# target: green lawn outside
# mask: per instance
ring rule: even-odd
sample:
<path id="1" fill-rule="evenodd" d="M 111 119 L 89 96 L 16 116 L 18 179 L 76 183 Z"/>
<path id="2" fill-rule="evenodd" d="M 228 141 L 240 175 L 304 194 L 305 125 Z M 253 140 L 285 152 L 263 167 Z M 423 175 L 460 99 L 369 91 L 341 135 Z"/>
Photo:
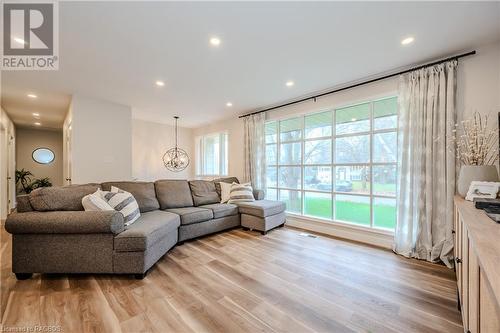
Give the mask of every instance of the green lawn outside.
<path id="1" fill-rule="evenodd" d="M 348 201 L 335 201 L 336 216 L 335 220 L 347 221 L 362 225 L 370 226 L 370 205 L 366 203 L 360 203 Z M 306 215 L 329 219 L 332 219 L 332 201 L 327 199 L 319 198 L 305 198 L 304 207 L 304 213 Z M 394 229 L 396 222 L 396 207 L 385 204 L 374 204 L 373 208 L 374 220 L 374 226 L 383 228 Z"/>
<path id="2" fill-rule="evenodd" d="M 394 184 L 386 184 L 374 183 L 373 186 L 373 191 L 379 193 L 390 193 L 394 194 L 396 189 Z M 353 192 L 360 192 L 369 193 L 369 183 L 366 184 L 365 189 L 363 189 L 362 182 L 360 181 L 352 181 Z"/>

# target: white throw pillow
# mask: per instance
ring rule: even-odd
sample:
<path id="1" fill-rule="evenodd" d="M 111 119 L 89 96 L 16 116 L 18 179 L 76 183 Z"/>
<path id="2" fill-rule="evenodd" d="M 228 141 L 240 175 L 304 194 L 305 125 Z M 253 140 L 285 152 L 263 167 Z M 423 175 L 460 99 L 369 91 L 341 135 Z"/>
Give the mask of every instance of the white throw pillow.
<path id="1" fill-rule="evenodd" d="M 129 226 L 134 222 L 140 217 L 140 213 L 138 204 L 136 200 L 133 195 L 128 192 L 123 191 L 119 189 L 115 188 L 118 192 L 102 192 L 103 198 L 114 210 L 118 211 L 123 214 L 125 226 Z"/>
<path id="2" fill-rule="evenodd" d="M 232 203 L 251 202 L 255 201 L 253 194 L 253 190 L 250 184 L 251 183 L 240 184 L 236 183 L 232 183 L 234 184 L 231 184 L 230 197 L 228 203 Z"/>
<path id="3" fill-rule="evenodd" d="M 99 188 L 96 192 L 85 196 L 82 199 L 82 204 L 84 208 L 85 211 L 105 211 L 114 210 L 103 198 L 102 192 Z"/>
<path id="4" fill-rule="evenodd" d="M 230 194 L 232 185 L 231 183 L 221 182 L 220 181 L 220 186 L 221 194 L 220 192 L 221 198 L 221 203 L 226 203 L 228 202 L 230 198 Z"/>

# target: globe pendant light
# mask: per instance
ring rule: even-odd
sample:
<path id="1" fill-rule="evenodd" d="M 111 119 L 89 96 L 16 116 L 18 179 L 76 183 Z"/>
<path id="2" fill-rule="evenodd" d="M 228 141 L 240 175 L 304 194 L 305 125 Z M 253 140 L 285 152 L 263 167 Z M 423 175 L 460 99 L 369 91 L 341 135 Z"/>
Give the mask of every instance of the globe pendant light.
<path id="1" fill-rule="evenodd" d="M 178 143 L 177 122 L 179 118 L 178 116 L 174 116 L 175 122 L 175 147 L 168 150 L 166 152 L 163 156 L 163 162 L 165 167 L 169 170 L 175 172 L 179 172 L 185 169 L 189 164 L 190 160 L 188 154 L 182 149 L 178 147 Z"/>

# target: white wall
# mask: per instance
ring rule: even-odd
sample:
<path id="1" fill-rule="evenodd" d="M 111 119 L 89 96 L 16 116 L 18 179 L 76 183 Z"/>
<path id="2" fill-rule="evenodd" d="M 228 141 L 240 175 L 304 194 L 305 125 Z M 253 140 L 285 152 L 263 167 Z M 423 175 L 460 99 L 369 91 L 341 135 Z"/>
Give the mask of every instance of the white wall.
<path id="1" fill-rule="evenodd" d="M 16 134 L 14 125 L 4 110 L 0 107 L 0 219 L 5 219 L 10 210 L 15 207 L 15 136 Z M 10 177 L 9 181 L 6 177 Z"/>
<path id="2" fill-rule="evenodd" d="M 461 60 L 458 68 L 457 81 L 457 94 L 458 98 L 457 105 L 457 109 L 459 120 L 470 118 L 475 111 L 489 115 L 491 126 L 497 126 L 497 115 L 500 110 L 500 42 L 493 44 L 484 46 L 476 49 L 477 54 L 473 56 L 465 58 Z"/>
<path id="3" fill-rule="evenodd" d="M 16 163 L 17 169 L 23 169 L 28 170 L 33 173 L 33 177 L 38 179 L 48 177 L 54 186 L 59 186 L 63 185 L 63 140 L 62 131 L 58 130 L 46 130 L 26 128 L 17 128 L 16 135 Z M 41 147 L 50 149 L 54 152 L 55 160 L 48 164 L 40 164 L 33 160 L 32 155 L 34 150 Z"/>
<path id="4" fill-rule="evenodd" d="M 210 125 L 194 129 L 192 132 L 192 142 L 193 146 L 197 136 L 226 131 L 228 132 L 228 175 L 237 177 L 241 181 L 243 181 L 244 171 L 244 166 L 243 157 L 244 159 L 243 138 L 243 120 L 236 117 L 225 120 L 216 122 Z"/>
<path id="5" fill-rule="evenodd" d="M 72 167 L 71 162 L 71 157 L 72 153 L 69 147 L 71 147 L 72 135 L 72 121 L 73 115 L 72 108 L 72 104 L 71 102 L 63 124 L 63 185 L 71 185 L 71 171 Z"/>
<path id="6" fill-rule="evenodd" d="M 78 95 L 73 95 L 71 104 L 65 124 L 71 124 L 71 176 L 73 184 L 92 182 L 100 182 L 114 180 L 132 180 L 132 120 L 130 107 L 109 102 L 85 97 Z M 64 132 L 68 131 L 65 125 Z"/>
<path id="7" fill-rule="evenodd" d="M 173 172 L 166 169 L 163 164 L 162 158 L 164 153 L 175 145 L 174 130 L 174 126 L 134 119 L 132 121 L 132 175 L 134 179 L 141 180 L 152 181 L 160 179 L 192 179 L 194 176 L 194 143 L 192 129 L 179 127 L 178 130 L 178 146 L 186 151 L 190 158 L 190 165 L 184 170 L 180 172 Z"/>
<path id="8" fill-rule="evenodd" d="M 469 119 L 473 117 L 474 112 L 478 112 L 482 115 L 488 115 L 488 123 L 491 128 L 498 129 L 498 114 L 500 111 L 500 42 L 476 48 L 477 54 L 462 60 L 458 68 L 457 81 L 457 117 L 459 122 L 464 119 Z M 498 160 L 496 165 L 499 166 Z"/>

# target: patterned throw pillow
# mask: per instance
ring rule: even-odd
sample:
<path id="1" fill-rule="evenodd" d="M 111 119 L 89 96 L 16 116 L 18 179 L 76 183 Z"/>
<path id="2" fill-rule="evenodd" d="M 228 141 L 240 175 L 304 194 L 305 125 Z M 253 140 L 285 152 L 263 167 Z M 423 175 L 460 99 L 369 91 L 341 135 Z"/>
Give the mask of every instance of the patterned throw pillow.
<path id="1" fill-rule="evenodd" d="M 99 188 L 96 192 L 87 195 L 82 198 L 82 204 L 83 206 L 85 211 L 105 211 L 114 210 L 103 198 L 103 194 L 101 190 Z"/>
<path id="2" fill-rule="evenodd" d="M 102 192 L 104 200 L 115 210 L 121 212 L 124 217 L 125 226 L 129 226 L 139 218 L 140 214 L 139 207 L 137 202 L 131 193 L 123 191 L 115 187 L 112 187 L 111 192 Z"/>
<path id="3" fill-rule="evenodd" d="M 234 203 L 249 202 L 255 201 L 253 194 L 253 190 L 250 184 L 250 183 L 243 184 L 233 183 L 231 186 L 230 194 L 230 198 L 228 202 L 234 204 Z"/>

